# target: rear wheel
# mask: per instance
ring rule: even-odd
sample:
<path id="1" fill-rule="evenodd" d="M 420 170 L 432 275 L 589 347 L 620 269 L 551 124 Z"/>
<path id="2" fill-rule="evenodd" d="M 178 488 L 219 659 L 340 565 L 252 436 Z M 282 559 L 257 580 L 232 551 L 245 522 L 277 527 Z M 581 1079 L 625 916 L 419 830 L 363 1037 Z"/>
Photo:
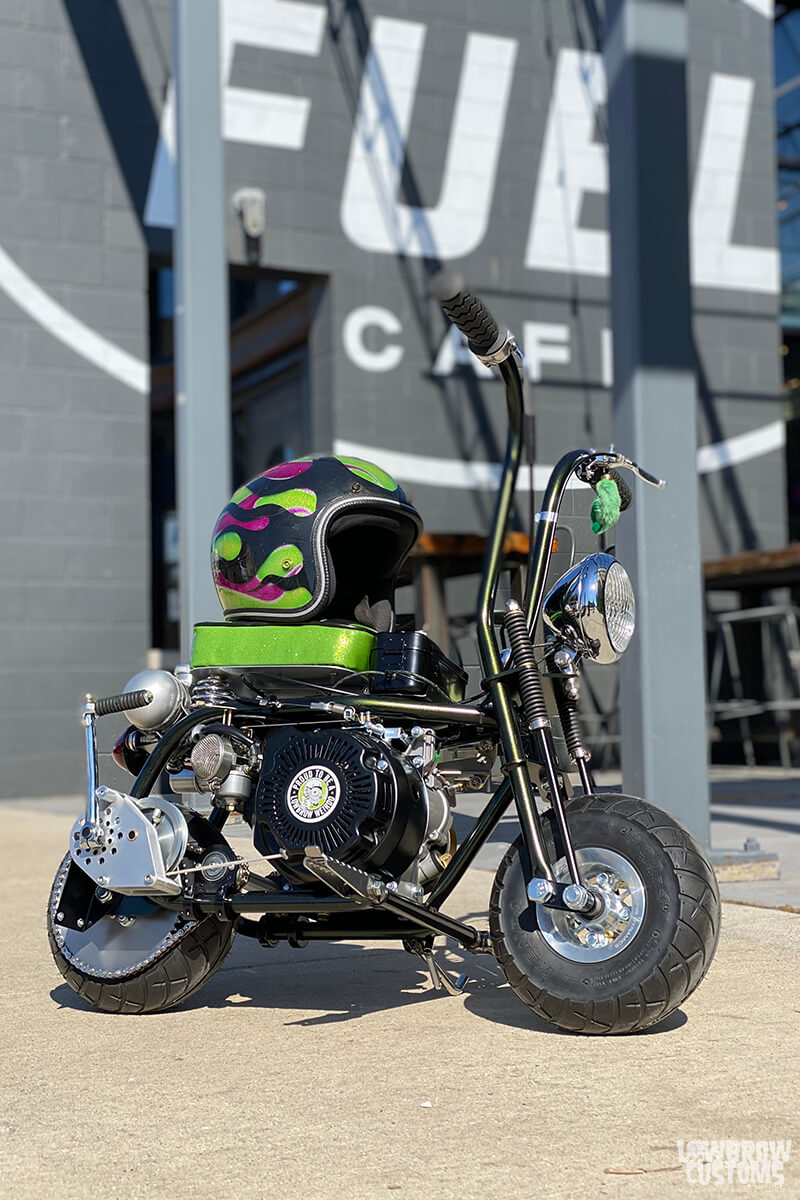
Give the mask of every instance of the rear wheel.
<path id="1" fill-rule="evenodd" d="M 140 898 L 124 898 L 120 906 L 82 930 L 64 924 L 64 892 L 72 861 L 67 854 L 54 881 L 47 913 L 48 938 L 55 963 L 68 985 L 86 1001 L 104 1012 L 139 1014 L 158 1012 L 183 1002 L 216 972 L 231 947 L 235 933 L 235 925 L 211 915 L 196 921 Z"/>
<path id="2" fill-rule="evenodd" d="M 680 1006 L 702 980 L 716 951 L 720 925 L 719 895 L 713 870 L 695 840 L 670 816 L 642 800 L 621 796 L 583 796 L 575 798 L 566 809 L 583 882 L 603 896 L 603 912 L 594 920 L 529 902 L 525 883 L 532 875 L 521 836 L 510 848 L 496 873 L 490 905 L 490 925 L 496 956 L 512 988 L 539 1016 L 568 1031 L 596 1034 L 632 1033 L 660 1021 Z M 553 814 L 546 814 L 547 851 L 555 858 L 555 830 Z M 556 864 L 557 879 L 568 880 L 565 859 Z"/>

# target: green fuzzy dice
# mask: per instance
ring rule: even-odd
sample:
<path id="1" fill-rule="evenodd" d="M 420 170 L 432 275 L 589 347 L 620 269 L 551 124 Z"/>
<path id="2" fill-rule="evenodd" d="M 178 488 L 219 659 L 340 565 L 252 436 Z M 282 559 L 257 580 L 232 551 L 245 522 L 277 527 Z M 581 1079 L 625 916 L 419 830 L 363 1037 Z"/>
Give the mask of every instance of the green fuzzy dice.
<path id="1" fill-rule="evenodd" d="M 601 478 L 596 485 L 596 498 L 591 507 L 592 527 L 593 533 L 598 534 L 605 533 L 616 523 L 620 515 L 620 497 L 618 488 L 614 480 L 610 478 Z"/>

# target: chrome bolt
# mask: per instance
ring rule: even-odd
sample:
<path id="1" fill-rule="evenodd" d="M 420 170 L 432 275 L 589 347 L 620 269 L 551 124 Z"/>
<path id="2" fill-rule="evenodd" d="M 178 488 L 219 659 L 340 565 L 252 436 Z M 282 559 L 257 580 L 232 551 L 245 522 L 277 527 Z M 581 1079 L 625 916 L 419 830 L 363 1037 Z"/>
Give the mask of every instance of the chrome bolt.
<path id="1" fill-rule="evenodd" d="M 109 890 L 99 887 L 95 891 L 95 898 L 101 903 L 106 904 L 110 903 L 113 898 L 112 894 Z M 101 877 L 101 882 L 107 882 L 106 877 Z"/>
<path id="2" fill-rule="evenodd" d="M 117 917 L 120 926 L 127 928 L 135 924 L 136 919 L 134 916 L 122 914 Z"/>
<path id="3" fill-rule="evenodd" d="M 423 735 L 423 731 L 422 727 L 414 726 L 411 731 L 412 738 L 417 738 Z"/>
<path id="4" fill-rule="evenodd" d="M 376 765 L 376 769 L 381 773 L 385 773 L 389 768 L 388 761 L 382 758 L 377 761 Z"/>
<path id="5" fill-rule="evenodd" d="M 555 890 L 551 882 L 545 879 L 535 878 L 530 881 L 527 891 L 529 899 L 535 902 L 543 902 L 549 899 L 555 894 Z"/>
<path id="6" fill-rule="evenodd" d="M 590 894 L 586 888 L 581 885 L 575 884 L 571 884 L 564 888 L 563 895 L 563 902 L 569 909 L 578 910 L 585 909 L 590 898 Z"/>
<path id="7" fill-rule="evenodd" d="M 56 920 L 61 923 L 64 919 L 64 911 L 60 911 L 56 913 Z"/>
<path id="8" fill-rule="evenodd" d="M 423 756 L 417 755 L 412 758 L 412 764 L 416 769 L 420 769 L 424 766 L 424 761 Z"/>
<path id="9" fill-rule="evenodd" d="M 79 929 L 83 929 L 85 925 L 85 923 L 84 919 L 80 918 L 78 918 L 76 924 Z"/>
<path id="10" fill-rule="evenodd" d="M 631 913 L 630 908 L 626 906 L 622 906 L 619 911 L 619 919 L 624 922 L 626 922 L 630 919 Z"/>
<path id="11" fill-rule="evenodd" d="M 605 873 L 600 873 L 597 877 L 596 882 L 598 886 L 603 887 L 607 887 L 611 881 L 609 876 Z"/>
<path id="12" fill-rule="evenodd" d="M 599 948 L 604 947 L 607 943 L 607 939 L 603 933 L 596 932 L 588 933 L 587 940 L 588 944 L 593 948 Z"/>
<path id="13" fill-rule="evenodd" d="M 104 875 L 103 875 L 98 877 L 98 884 L 103 885 L 108 885 L 109 881 L 109 877 Z"/>
<path id="14" fill-rule="evenodd" d="M 144 876 L 144 883 L 150 887 L 154 882 L 154 877 L 151 873 Z"/>

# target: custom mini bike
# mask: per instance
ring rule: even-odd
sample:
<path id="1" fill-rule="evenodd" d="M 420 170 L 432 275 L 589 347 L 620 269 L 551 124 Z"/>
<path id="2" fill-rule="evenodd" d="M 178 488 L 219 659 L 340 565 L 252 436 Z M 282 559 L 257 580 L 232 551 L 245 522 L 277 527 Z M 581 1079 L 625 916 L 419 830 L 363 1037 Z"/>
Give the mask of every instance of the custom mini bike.
<path id="1" fill-rule="evenodd" d="M 175 1006 L 202 986 L 221 964 L 237 932 L 272 948 L 283 939 L 299 948 L 316 939 L 395 940 L 426 962 L 435 986 L 456 993 L 464 987 L 432 957 L 434 938 L 445 935 L 470 952 L 495 955 L 513 990 L 534 1012 L 563 1029 L 596 1034 L 636 1032 L 668 1016 L 696 989 L 715 953 L 720 921 L 718 892 L 711 866 L 689 832 L 644 799 L 596 793 L 578 718 L 579 672 L 584 659 L 610 664 L 623 653 L 634 631 L 634 595 L 625 569 L 608 553 L 591 554 L 545 589 L 560 505 L 573 474 L 596 489 L 596 528 L 606 528 L 631 500 L 620 469 L 658 487 L 660 482 L 615 451 L 573 450 L 553 469 L 538 518 L 523 602 L 509 601 L 499 622 L 493 610 L 522 447 L 522 390 L 517 346 L 456 276 L 440 275 L 434 285 L 441 304 L 482 361 L 497 367 L 504 382 L 511 431 L 478 595 L 477 632 L 483 677 L 480 696 L 465 701 L 466 675 L 423 632 L 395 630 L 394 579 L 421 529 L 421 520 L 391 476 L 361 459 L 306 458 L 268 470 L 235 493 L 215 528 L 211 561 L 226 620 L 195 627 L 190 667 L 139 673 L 120 696 L 85 702 L 82 712 L 88 760 L 88 800 L 53 886 L 47 917 L 52 954 L 67 983 L 91 1004 L 108 1012 L 147 1013 Z M 493 878 L 487 930 L 443 914 L 444 903 L 512 804 L 521 830 Z M 98 784 L 95 721 L 124 710 L 131 724 L 114 749 L 115 758 L 135 777 L 127 794 Z M 456 844 L 452 811 L 459 792 L 486 784 L 498 764 L 504 778 L 461 845 Z M 230 813 L 239 813 L 253 830 L 256 857 L 238 855 L 223 833 Z M 197 792 L 208 795 L 211 816 L 200 815 L 188 801 Z"/>

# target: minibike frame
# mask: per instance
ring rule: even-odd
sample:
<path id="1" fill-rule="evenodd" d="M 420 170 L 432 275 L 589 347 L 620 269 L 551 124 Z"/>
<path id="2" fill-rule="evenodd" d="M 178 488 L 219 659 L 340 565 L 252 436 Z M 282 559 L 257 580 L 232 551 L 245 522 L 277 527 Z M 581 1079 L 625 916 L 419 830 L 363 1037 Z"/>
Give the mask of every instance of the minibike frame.
<path id="1" fill-rule="evenodd" d="M 502 653 L 495 624 L 494 607 L 523 444 L 523 398 L 520 351 L 511 333 L 501 333 L 481 302 L 447 278 L 443 290 L 458 293 L 440 297 L 443 309 L 470 338 L 470 347 L 482 362 L 497 367 L 504 384 L 509 426 L 505 459 L 483 563 L 476 618 L 484 697 L 479 703 L 433 703 L 332 691 L 324 700 L 316 696 L 227 703 L 224 707 L 204 706 L 181 719 L 162 736 L 139 773 L 129 795 L 138 802 L 149 796 L 165 767 L 195 725 L 219 721 L 243 728 L 308 723 L 321 726 L 375 717 L 443 729 L 460 740 L 499 739 L 504 779 L 425 897 L 401 894 L 394 884 L 325 856 L 314 846 L 306 848 L 305 867 L 331 889 L 329 894 L 251 874 L 246 889 L 214 896 L 154 895 L 147 902 L 196 916 L 211 912 L 237 923 L 237 931 L 270 946 L 285 938 L 297 946 L 314 939 L 399 939 L 418 953 L 429 952 L 432 937 L 445 934 L 472 952 L 492 952 L 488 932 L 447 916 L 440 910 L 510 806 L 515 805 L 532 874 L 527 882 L 529 898 L 591 916 L 597 899 L 582 885 L 564 809 L 564 776 L 531 639 L 542 611 L 547 573 L 561 504 L 573 474 L 589 485 L 618 468 L 628 469 L 648 484 L 664 485 L 617 452 L 579 449 L 564 454 L 551 473 L 536 524 L 523 606 L 509 600 L 504 618 L 511 656 Z M 569 878 L 558 883 L 547 850 L 531 777 L 531 763 L 539 769 L 540 789 L 553 808 L 557 831 L 557 855 L 566 859 Z M 103 703 L 87 700 L 83 710 L 88 759 L 89 799 L 86 820 L 91 826 L 97 815 L 95 722 Z M 584 793 L 595 792 L 587 756 L 573 737 L 569 770 L 578 772 Z M 553 660 L 557 642 L 546 653 L 547 676 L 562 674 Z M 229 814 L 215 808 L 208 821 L 219 832 Z"/>

